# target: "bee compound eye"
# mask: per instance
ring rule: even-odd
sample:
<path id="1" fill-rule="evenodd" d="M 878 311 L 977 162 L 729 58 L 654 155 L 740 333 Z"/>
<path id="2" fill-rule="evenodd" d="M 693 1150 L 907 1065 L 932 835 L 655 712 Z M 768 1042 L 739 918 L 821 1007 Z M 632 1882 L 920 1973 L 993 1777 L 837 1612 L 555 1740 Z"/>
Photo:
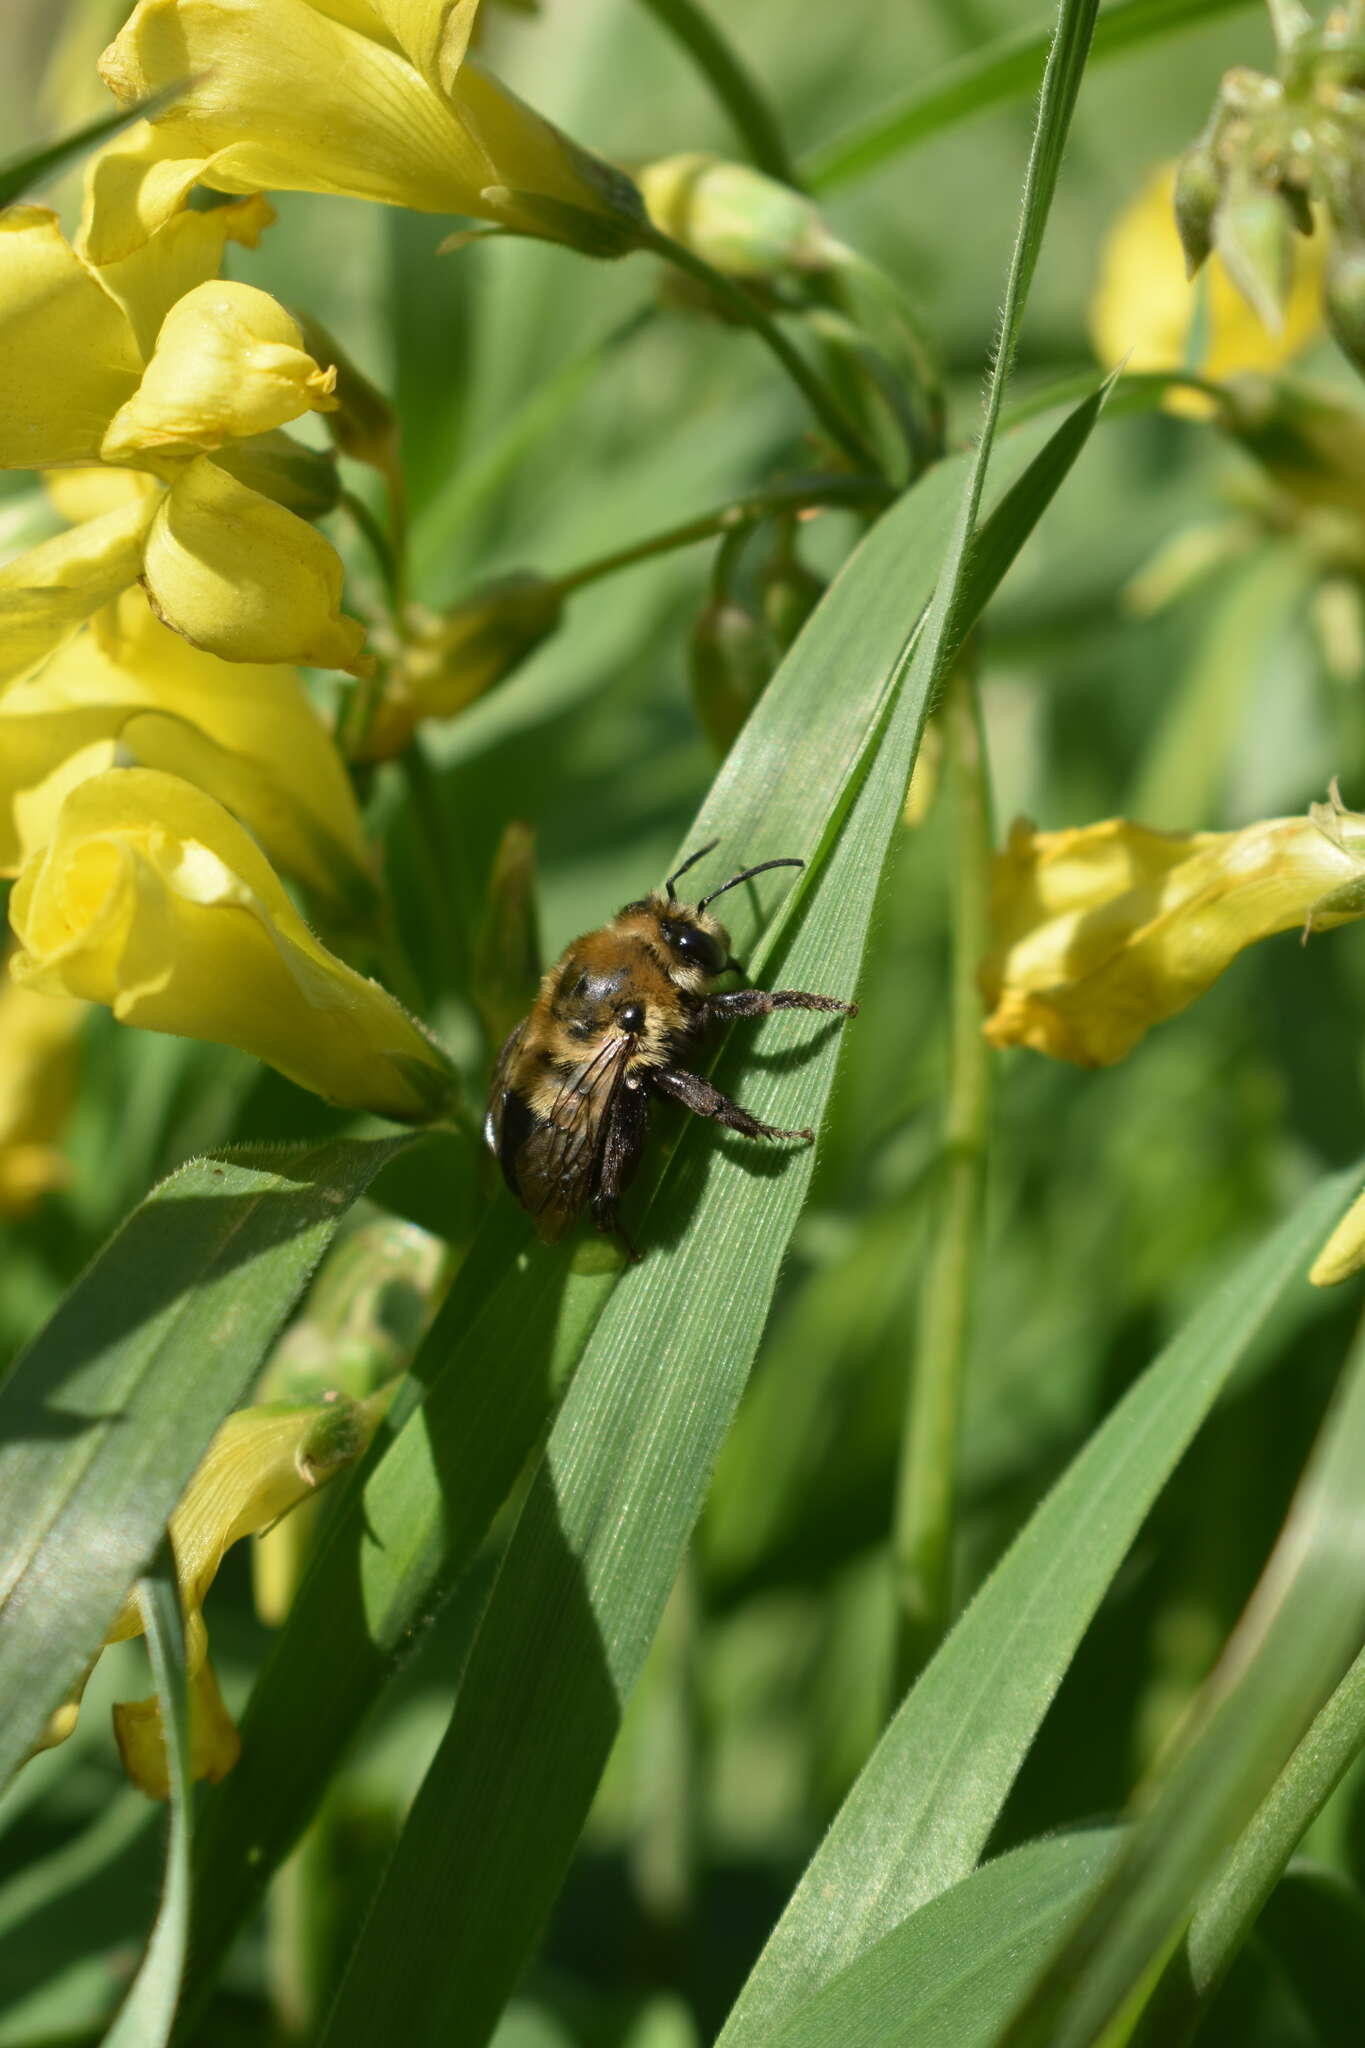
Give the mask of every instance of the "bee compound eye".
<path id="1" fill-rule="evenodd" d="M 646 1019 L 645 1005 L 638 1002 L 631 1002 L 622 1007 L 618 1014 L 618 1021 L 622 1030 L 632 1035 L 637 1035 L 643 1030 Z"/>

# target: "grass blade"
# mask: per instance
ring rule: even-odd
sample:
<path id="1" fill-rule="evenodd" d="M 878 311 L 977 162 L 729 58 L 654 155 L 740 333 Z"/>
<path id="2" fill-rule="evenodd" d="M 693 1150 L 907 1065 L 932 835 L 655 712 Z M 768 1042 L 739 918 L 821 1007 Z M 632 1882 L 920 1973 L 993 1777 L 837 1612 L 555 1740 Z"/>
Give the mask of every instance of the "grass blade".
<path id="1" fill-rule="evenodd" d="M 1050 36 L 1049 28 L 1041 23 L 1036 27 L 1012 31 L 950 66 L 929 81 L 822 144 L 802 159 L 800 168 L 805 181 L 816 191 L 827 191 L 861 178 L 937 133 L 994 106 L 1033 94 L 1043 76 Z M 1118 0 L 1099 13 L 1093 38 L 1092 61 L 1114 58 L 1155 39 L 1249 5 L 1251 0 Z"/>
<path id="2" fill-rule="evenodd" d="M 0 207 L 10 205 L 38 185 L 60 174 L 72 161 L 98 147 L 136 120 L 150 118 L 175 102 L 188 87 L 180 83 L 131 106 L 122 107 L 81 127 L 54 143 L 23 153 L 0 165 Z"/>
<path id="3" fill-rule="evenodd" d="M 151 1570 L 139 1583 L 137 1594 L 161 1710 L 170 1786 L 169 1831 L 162 1899 L 145 1954 L 131 1988 L 105 2038 L 104 2048 L 164 2048 L 172 2030 L 188 1946 L 193 1797 L 190 1763 L 189 1709 L 184 1632 L 175 1559 L 169 1541 L 163 1540 Z"/>
<path id="4" fill-rule="evenodd" d="M 1268 1314 L 1300 1278 L 1362 1177 L 1359 1167 L 1325 1180 L 1210 1298 L 1128 1392 L 1035 1513 L 894 1717 L 803 1877 L 720 2037 L 727 2048 L 757 2048 L 787 2016 L 899 1921 L 969 1872 L 986 1845 L 1021 1763 L 1082 1636 L 1156 1497 Z"/>
<path id="5" fill-rule="evenodd" d="M 1043 1952 L 1054 1943 L 1111 1868 L 1122 1838 L 1119 1829 L 1076 1833 L 1028 1845 L 982 1867 L 895 1928 L 793 2015 L 770 2039 L 770 2048 L 903 2048 L 991 2048 Z"/>
<path id="6" fill-rule="evenodd" d="M 0 1781 L 26 1757 L 50 1714 L 82 1676 L 222 1417 L 240 1398 L 347 1209 L 382 1165 L 415 1139 L 406 1135 L 390 1140 L 237 1150 L 194 1162 L 156 1189 L 110 1241 L 0 1388 Z"/>
<path id="7" fill-rule="evenodd" d="M 1111 1880 L 1054 1957 L 1005 2038 L 1012 2048 L 1085 2048 L 1122 2014 L 1131 2016 L 1208 1884 L 1365 1642 L 1365 1518 L 1360 1507 L 1360 1474 L 1365 1461 L 1365 1336 L 1360 1336 L 1265 1573 L 1193 1717 L 1192 1730 L 1150 1794 Z M 1170 2039 L 1163 2026 L 1153 2038 Z"/>

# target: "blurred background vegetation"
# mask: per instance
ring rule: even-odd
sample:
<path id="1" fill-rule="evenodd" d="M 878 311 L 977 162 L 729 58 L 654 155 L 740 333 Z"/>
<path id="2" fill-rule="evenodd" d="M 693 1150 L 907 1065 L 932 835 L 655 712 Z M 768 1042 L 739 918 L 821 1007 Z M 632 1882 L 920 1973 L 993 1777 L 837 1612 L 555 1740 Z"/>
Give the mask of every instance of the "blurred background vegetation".
<path id="1" fill-rule="evenodd" d="M 889 1709 L 892 1620 L 886 1545 L 922 1238 L 941 1118 L 947 937 L 941 817 L 933 810 L 891 860 L 814 1183 L 746 1402 L 566 1890 L 498 2048 L 681 2048 L 712 2033 Z M 1291 934 L 1245 954 L 1207 997 L 1111 1071 L 1088 1075 L 1018 1052 L 999 1061 L 987 1259 L 970 1369 L 959 1590 L 965 1598 L 1117 1395 L 1222 1271 L 1320 1170 L 1361 1150 L 1365 950 L 1351 929 L 1302 950 Z M 400 410 L 412 503 L 416 596 L 435 605 L 506 569 L 561 570 L 737 495 L 801 453 L 797 405 L 748 338 L 659 306 L 647 261 L 595 266 L 556 248 L 506 242 L 434 259 L 442 221 L 290 193 L 249 278 L 321 318 Z M 1163 546 L 1238 500 L 1248 464 L 1199 423 L 1155 413 L 1106 419 L 990 611 L 980 650 L 997 814 L 1059 827 L 1119 813 L 1164 826 L 1223 827 L 1305 807 L 1338 774 L 1348 804 L 1365 803 L 1365 678 L 1323 651 L 1321 575 L 1291 535 L 1270 536 L 1154 611 L 1134 607 L 1131 583 Z M 545 957 L 657 880 L 715 770 L 689 698 L 684 655 L 710 567 L 705 546 L 648 563 L 576 597 L 566 625 L 516 676 L 434 737 L 443 825 L 457 886 L 437 924 L 418 846 L 384 773 L 372 791 L 427 999 L 479 1091 L 481 1051 L 450 996 L 509 817 L 535 826 Z M 1278 1530 L 1347 1337 L 1349 1306 L 1327 1295 L 1243 1374 L 1179 1471 L 1084 1643 L 1008 1806 L 996 1847 L 1118 1808 L 1210 1666 Z M 108 2011 L 155 1909 L 160 1820 L 121 1778 L 104 1707 L 143 1685 L 134 1644 L 104 1658 L 73 1740 L 28 1767 L 0 1804 L 0 2048 L 85 2037 Z M 66 1188 L 5 1232 L 0 1342 L 11 1355 L 150 1182 L 205 1146 L 334 1126 L 322 1105 L 232 1051 L 123 1031 L 101 1013 L 91 1020 Z M 442 1615 L 340 1776 L 321 1824 L 234 1958 L 202 2040 L 259 2039 L 266 2014 L 307 2016 L 326 1987 L 447 1716 L 457 1664 L 506 1519 L 474 1584 Z M 1017 208 L 1032 109 L 1023 97 L 962 122 L 827 195 L 832 226 L 905 286 L 942 355 L 956 443 L 972 430 Z M 1089 72 L 1026 326 L 1016 397 L 1093 363 L 1086 320 L 1103 234 L 1149 171 L 1194 135 L 1227 64 L 1269 60 L 1267 22 L 1250 6 Z M 548 0 L 536 16 L 490 8 L 489 60 L 529 101 L 627 165 L 675 149 L 735 147 L 705 86 L 639 0 Z M 725 25 L 767 88 L 799 156 L 895 93 L 1040 13 L 1031 0 L 847 0 L 829 10 L 750 0 Z M 92 60 L 126 10 L 114 0 L 8 0 L 0 116 L 15 151 L 103 109 Z M 265 1644 L 244 1547 L 229 1557 L 211 1602 L 215 1661 L 231 1704 L 244 1699 Z M 1247 1951 L 1223 1996 L 1226 2040 L 1286 2042 L 1269 1951 Z M 1353 1772 L 1312 1830 L 1312 1856 L 1365 1882 L 1365 1785 Z M 17 544 L 40 515 L 24 477 L 6 478 L 0 532 Z M 832 571 L 853 533 L 833 514 L 802 540 L 812 567 Z M 488 1193 L 456 1172 L 436 1195 L 457 1234 Z M 1307 368 L 1347 388 L 1351 374 L 1325 341 Z"/>

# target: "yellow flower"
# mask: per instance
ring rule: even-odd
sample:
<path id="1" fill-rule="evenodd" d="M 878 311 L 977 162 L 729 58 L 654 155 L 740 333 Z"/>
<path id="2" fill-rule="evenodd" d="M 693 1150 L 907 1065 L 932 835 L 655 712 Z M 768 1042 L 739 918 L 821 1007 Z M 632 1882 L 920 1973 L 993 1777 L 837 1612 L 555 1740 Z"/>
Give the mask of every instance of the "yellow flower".
<path id="1" fill-rule="evenodd" d="M 169 1522 L 185 1626 L 190 1715 L 190 1763 L 192 1778 L 216 1781 L 232 1768 L 240 1751 L 240 1738 L 222 1699 L 209 1659 L 203 1604 L 226 1552 L 235 1542 L 268 1529 L 364 1453 L 392 1392 L 394 1382 L 362 1402 L 334 1394 L 309 1404 L 272 1403 L 247 1408 L 230 1415 L 215 1435 Z M 168 1769 L 159 1700 L 154 1697 L 113 1707 L 114 1728 L 124 1766 L 136 1785 L 151 1797 L 168 1797 Z M 130 1594 L 105 1641 L 112 1644 L 141 1634 L 144 1623 L 135 1598 Z M 75 1726 L 83 1686 L 53 1717 L 41 1748 L 64 1740 Z"/>
<path id="2" fill-rule="evenodd" d="M 450 1107 L 455 1081 L 445 1056 L 387 993 L 328 953 L 300 918 L 271 867 L 247 833 L 215 800 L 176 776 L 151 769 L 125 768 L 94 774 L 66 795 L 46 846 L 27 863 L 10 897 L 10 917 L 23 949 L 12 964 L 16 980 L 40 990 L 55 990 L 110 1006 L 121 1022 L 240 1047 L 332 1102 L 406 1121 L 427 1121 Z"/>
<path id="3" fill-rule="evenodd" d="M 1340 1284 L 1365 1267 L 1365 1193 L 1361 1193 L 1332 1232 L 1310 1269 L 1308 1277 L 1312 1284 L 1322 1287 Z"/>
<path id="4" fill-rule="evenodd" d="M 1274 818 L 1231 833 L 1163 833 L 1116 819 L 1077 829 L 1040 834 L 1021 820 L 996 862 L 991 906 L 995 945 L 981 970 L 982 988 L 993 1010 L 983 1028 L 997 1046 L 1021 1045 L 1089 1068 L 1113 1064 L 1130 1052 L 1152 1025 L 1177 1013 L 1205 991 L 1245 946 L 1286 929 L 1328 929 L 1365 914 L 1365 817 L 1343 810 L 1334 791 L 1332 805 L 1314 805 L 1308 818 Z"/>
<path id="5" fill-rule="evenodd" d="M 103 155 L 93 175 L 85 233 L 88 251 L 101 264 L 131 251 L 179 207 L 196 181 L 229 193 L 295 189 L 343 194 L 431 213 L 469 215 L 520 233 L 566 241 L 593 254 L 615 255 L 634 245 L 641 217 L 638 195 L 628 179 L 581 149 L 464 57 L 478 0 L 199 0 L 142 0 L 101 62 L 102 75 L 125 104 L 189 77 L 190 88 L 150 124 L 140 123 Z"/>
<path id="6" fill-rule="evenodd" d="M 1133 372 L 1184 369 L 1216 381 L 1240 371 L 1269 371 L 1283 366 L 1315 339 L 1321 330 L 1322 276 L 1321 236 L 1303 244 L 1280 334 L 1271 333 L 1253 314 L 1215 252 L 1208 258 L 1198 278 L 1187 280 L 1185 260 L 1174 217 L 1175 165 L 1161 165 L 1111 227 L 1101 255 L 1099 280 L 1089 309 L 1092 338 L 1101 361 L 1111 368 L 1123 364 Z M 1202 412 L 1208 403 L 1191 392 L 1174 398 L 1176 409 Z"/>
<path id="7" fill-rule="evenodd" d="M 239 476 L 236 457 L 305 412 L 332 408 L 334 375 L 306 354 L 298 326 L 268 294 L 215 277 L 228 239 L 254 243 L 271 214 L 265 201 L 254 199 L 206 213 L 181 212 L 128 258 L 99 270 L 65 241 L 54 214 L 37 207 L 14 207 L 0 215 L 0 345 L 7 370 L 0 391 L 0 467 L 54 469 L 107 462 L 130 470 L 130 487 L 96 518 L 28 552 L 0 573 L 0 682 L 24 672 L 109 597 L 141 577 L 158 616 L 196 645 L 226 659 L 361 668 L 364 628 L 340 613 L 342 566 L 332 547 L 310 525 Z"/>
<path id="8" fill-rule="evenodd" d="M 0 1218 L 25 1214 L 50 1190 L 65 1183 L 68 1165 L 56 1144 L 74 1099 L 77 1076 L 77 1041 L 87 1006 L 70 998 L 44 996 L 19 986 L 4 975 L 0 977 Z"/>
<path id="9" fill-rule="evenodd" d="M 159 624 L 141 592 L 133 589 L 76 633 L 37 673 L 0 692 L 0 874 L 13 874 L 50 840 L 64 797 L 78 782 L 127 758 L 183 776 L 217 798 L 249 828 L 271 861 L 341 913 L 361 914 L 374 895 L 367 844 L 352 790 L 337 749 L 293 667 L 221 662 Z"/>

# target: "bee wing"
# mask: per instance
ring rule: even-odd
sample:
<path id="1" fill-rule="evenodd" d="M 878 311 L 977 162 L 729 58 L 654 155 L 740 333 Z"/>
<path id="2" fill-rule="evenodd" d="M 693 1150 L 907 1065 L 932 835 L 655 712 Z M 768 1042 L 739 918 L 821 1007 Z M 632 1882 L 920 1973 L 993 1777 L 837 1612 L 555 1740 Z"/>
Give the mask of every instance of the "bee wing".
<path id="1" fill-rule="evenodd" d="M 492 1076 L 484 1126 L 485 1143 L 496 1156 L 500 1156 L 501 1133 L 508 1085 L 514 1061 L 525 1032 L 528 1019 L 523 1019 L 511 1032 L 500 1050 Z"/>
<path id="2" fill-rule="evenodd" d="M 564 1084 L 546 1116 L 533 1122 L 518 1144 L 511 1166 L 518 1195 L 534 1220 L 539 1237 L 550 1243 L 563 1236 L 592 1195 L 612 1102 L 625 1074 L 630 1048 L 629 1038 L 610 1038 L 581 1072 Z"/>

